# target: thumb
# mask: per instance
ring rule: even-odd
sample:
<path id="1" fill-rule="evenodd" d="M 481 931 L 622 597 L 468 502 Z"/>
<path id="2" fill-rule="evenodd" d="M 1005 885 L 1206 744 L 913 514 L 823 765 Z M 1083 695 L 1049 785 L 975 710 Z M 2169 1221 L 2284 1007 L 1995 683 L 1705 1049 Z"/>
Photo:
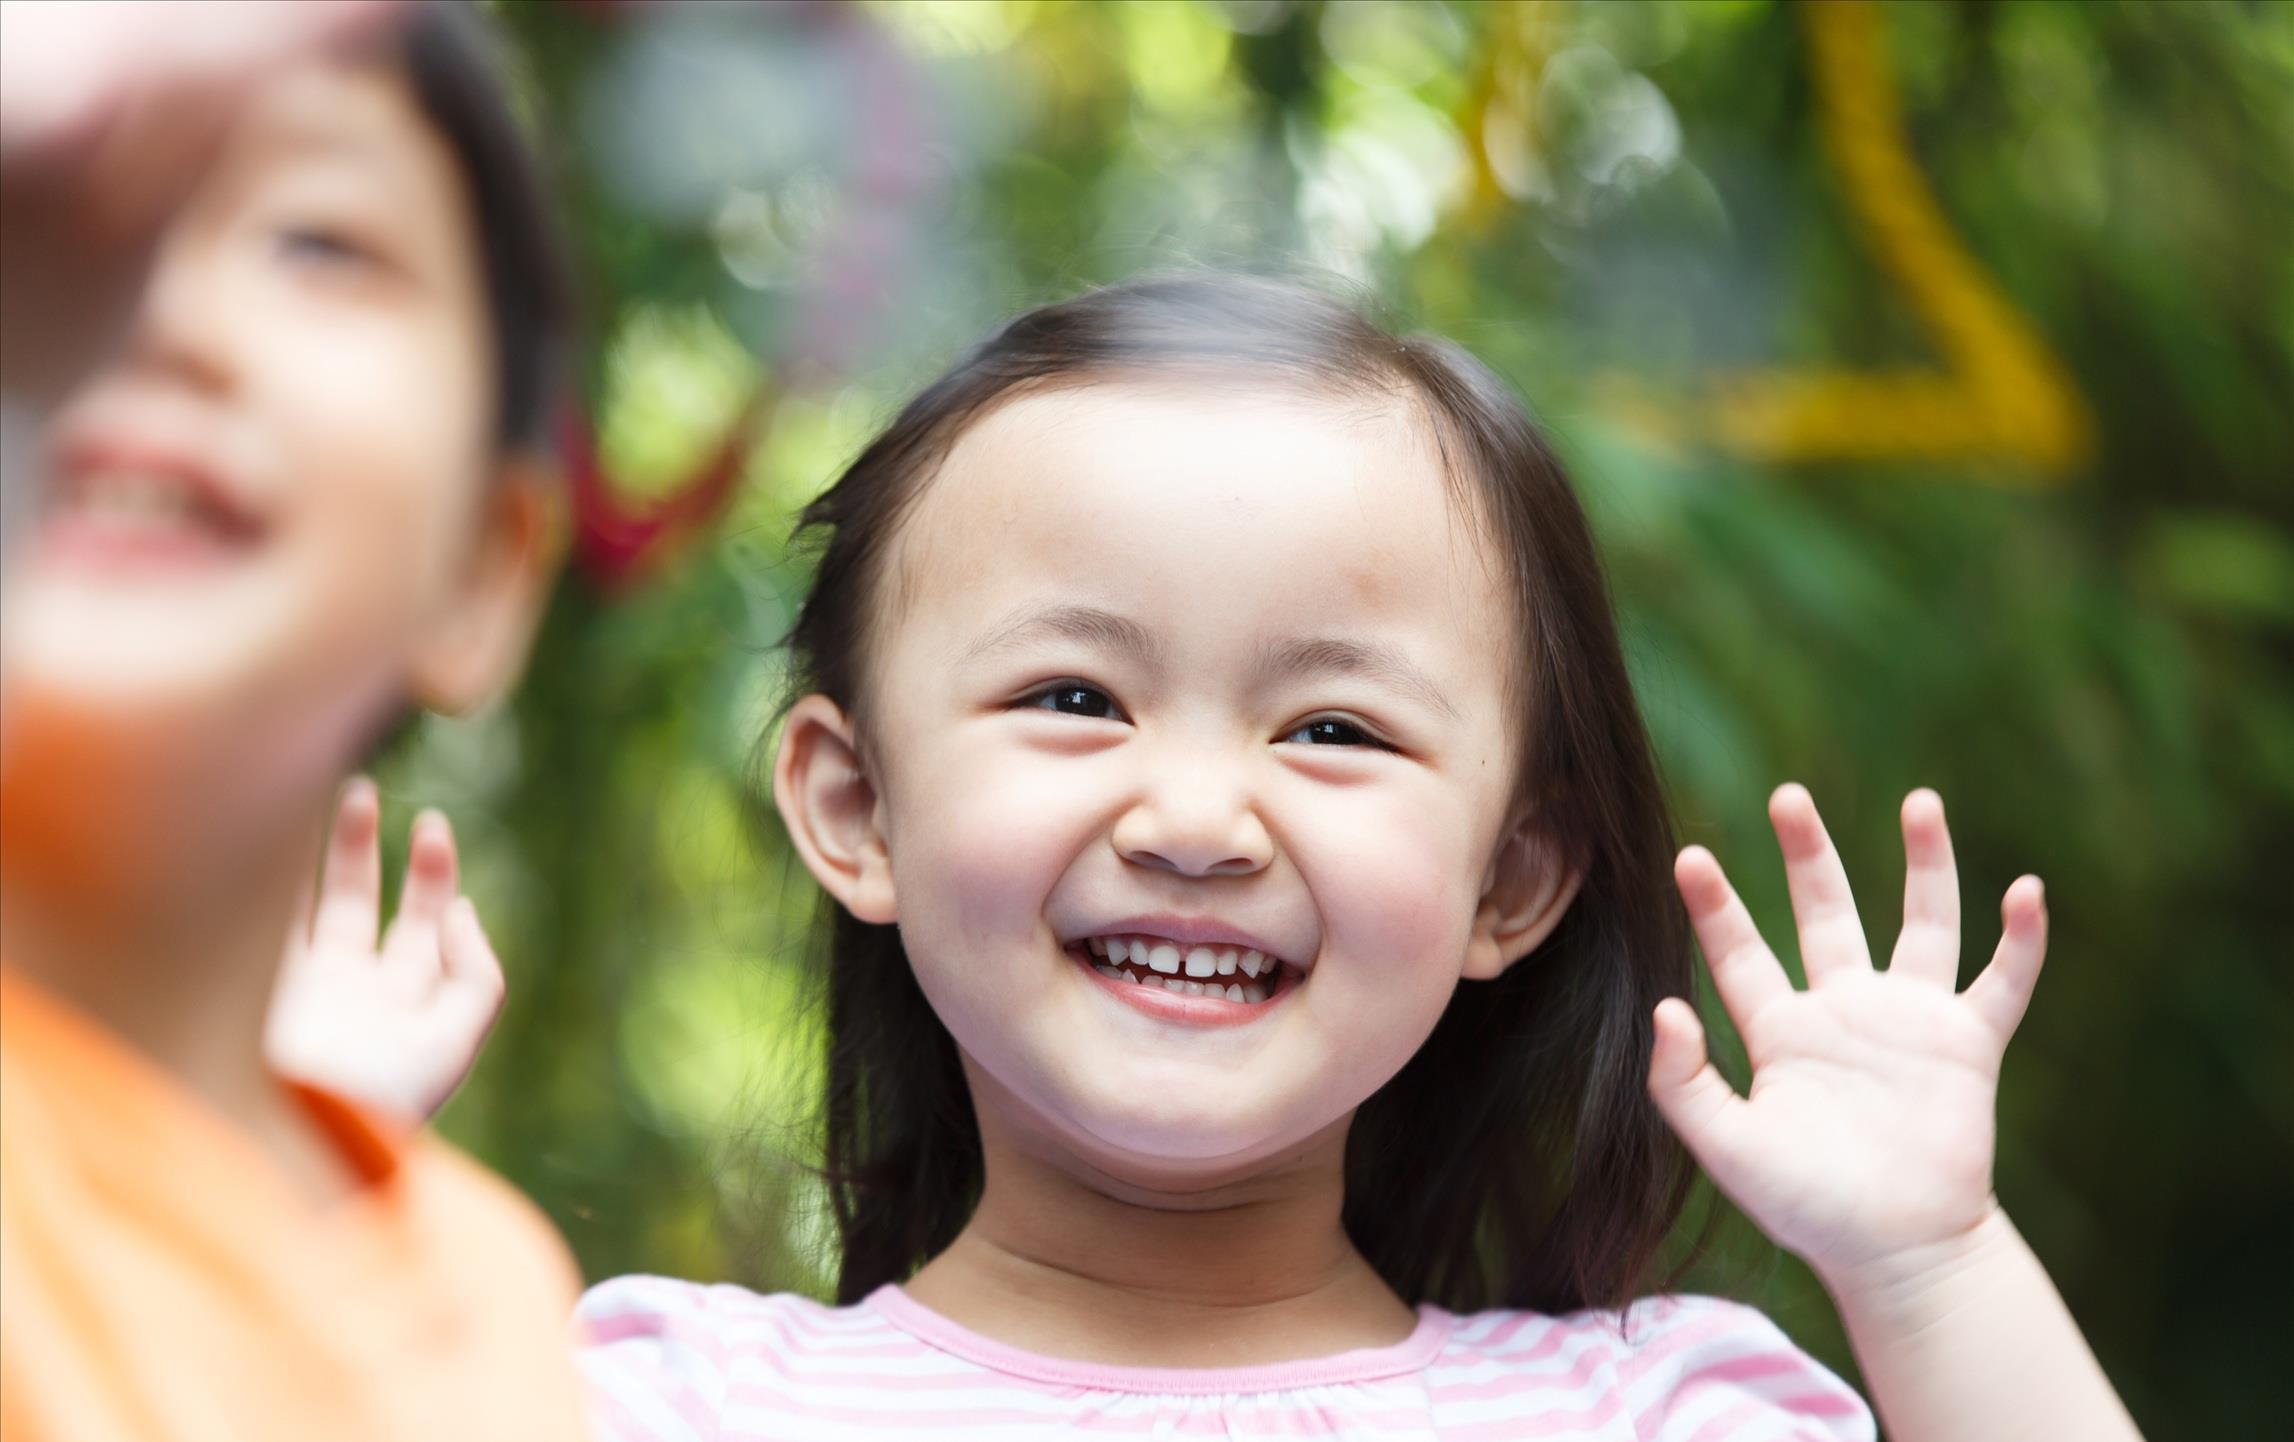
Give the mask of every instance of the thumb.
<path id="1" fill-rule="evenodd" d="M 1708 1059 L 1703 1028 L 1694 1007 L 1679 997 L 1662 1000 L 1654 1012 L 1655 1035 L 1648 1086 L 1652 1100 L 1673 1130 L 1709 1173 L 1732 1151 L 1746 1104 Z"/>

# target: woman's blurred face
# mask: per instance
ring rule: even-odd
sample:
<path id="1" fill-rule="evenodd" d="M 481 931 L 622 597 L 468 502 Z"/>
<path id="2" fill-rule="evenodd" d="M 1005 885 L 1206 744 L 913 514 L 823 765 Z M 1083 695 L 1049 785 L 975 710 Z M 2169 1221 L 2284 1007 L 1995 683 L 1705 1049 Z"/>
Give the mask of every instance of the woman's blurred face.
<path id="1" fill-rule="evenodd" d="M 478 241 L 459 165 L 394 67 L 314 62 L 265 82 L 232 132 L 214 170 L 164 238 L 125 350 L 58 413 L 29 531 L 8 564 L 1 649 L 11 810 L 28 813 L 42 787 L 78 791 L 101 821 L 103 796 L 136 787 L 138 821 L 164 830 L 270 826 L 319 797 L 406 700 L 413 657 L 450 615 L 474 540 L 494 451 L 491 340 Z"/>

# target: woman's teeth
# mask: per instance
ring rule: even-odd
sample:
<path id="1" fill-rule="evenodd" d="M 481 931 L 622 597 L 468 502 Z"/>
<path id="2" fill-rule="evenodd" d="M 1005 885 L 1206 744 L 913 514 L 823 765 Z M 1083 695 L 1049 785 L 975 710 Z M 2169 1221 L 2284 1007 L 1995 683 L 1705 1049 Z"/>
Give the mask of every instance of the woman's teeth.
<path id="1" fill-rule="evenodd" d="M 1258 1003 L 1268 999 L 1280 962 L 1254 949 L 1200 945 L 1185 947 L 1166 939 L 1142 936 L 1091 937 L 1086 944 L 1100 973 L 1110 979 L 1151 986 L 1158 984 L 1175 993 L 1221 997 L 1231 1002 Z"/>

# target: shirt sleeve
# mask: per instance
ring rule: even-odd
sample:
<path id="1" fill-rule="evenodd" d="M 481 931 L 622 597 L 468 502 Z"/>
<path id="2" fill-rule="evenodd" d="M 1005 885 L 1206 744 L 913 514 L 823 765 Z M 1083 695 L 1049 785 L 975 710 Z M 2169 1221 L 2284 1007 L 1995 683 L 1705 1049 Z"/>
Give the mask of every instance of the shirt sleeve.
<path id="1" fill-rule="evenodd" d="M 592 1429 L 599 1442 L 711 1442 L 718 1435 L 729 1360 L 705 1286 L 642 1274 L 610 1279 L 584 1293 L 572 1322 L 577 1361 L 586 1386 Z"/>
<path id="2" fill-rule="evenodd" d="M 1639 1437 L 1646 1442 L 1873 1442 L 1877 1434 L 1871 1411 L 1852 1388 L 1796 1346 L 1763 1313 L 1744 1305 L 1710 1297 L 1660 1297 L 1635 1305 L 1623 1319 L 1629 1352 L 1617 1366 Z"/>

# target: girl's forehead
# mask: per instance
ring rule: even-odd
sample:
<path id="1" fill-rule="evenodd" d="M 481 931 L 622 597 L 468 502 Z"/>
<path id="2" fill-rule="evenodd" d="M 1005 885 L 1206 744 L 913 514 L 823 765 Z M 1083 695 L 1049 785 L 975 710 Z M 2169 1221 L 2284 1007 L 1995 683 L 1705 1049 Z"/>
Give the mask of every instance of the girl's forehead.
<path id="1" fill-rule="evenodd" d="M 1413 407 L 1394 401 L 1156 381 L 1095 384 L 1021 397 L 998 408 L 961 435 L 901 531 L 895 568 L 902 610 L 939 610 L 943 625 L 995 613 L 1045 590 L 1088 592 L 1175 620 L 1242 622 L 1250 614 L 1316 613 L 1331 623 L 1440 624 L 1488 640 L 1507 612 L 1483 529 L 1463 513 L 1435 446 Z"/>
<path id="2" fill-rule="evenodd" d="M 961 435 L 927 489 L 922 506 L 940 526 L 968 524 L 981 532 L 1019 526 L 1033 536 L 1091 528 L 1096 521 L 1160 520 L 1164 530 L 1313 526 L 1335 540 L 1371 529 L 1348 523 L 1384 511 L 1383 521 L 1409 520 L 1412 533 L 1447 527 L 1439 460 L 1400 406 L 1351 403 L 1277 391 L 1222 393 L 1207 386 L 1121 382 L 1094 384 L 1020 397 L 997 408 Z"/>

